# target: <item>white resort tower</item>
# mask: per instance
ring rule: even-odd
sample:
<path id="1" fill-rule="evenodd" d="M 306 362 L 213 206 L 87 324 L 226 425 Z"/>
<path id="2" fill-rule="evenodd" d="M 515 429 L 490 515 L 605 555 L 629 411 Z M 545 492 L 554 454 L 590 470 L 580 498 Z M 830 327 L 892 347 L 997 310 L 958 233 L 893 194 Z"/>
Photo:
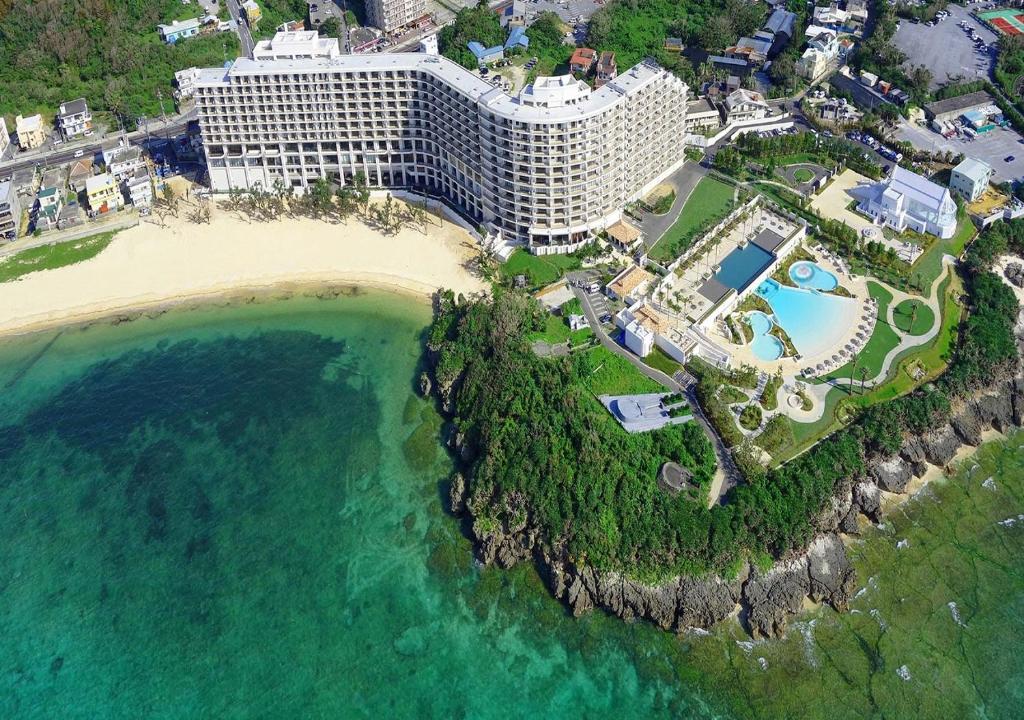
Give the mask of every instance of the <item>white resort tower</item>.
<path id="1" fill-rule="evenodd" d="M 335 41 L 318 39 L 316 32 L 291 32 L 257 44 L 253 59 L 239 58 L 228 68 L 204 69 L 196 83 L 196 96 L 212 188 L 218 192 L 284 183 L 298 192 L 322 177 L 341 185 L 362 171 L 372 187 L 406 190 L 440 198 L 472 223 L 498 230 L 506 241 L 523 243 L 539 254 L 572 251 L 621 218 L 623 207 L 644 195 L 682 164 L 687 85 L 651 61 L 638 64 L 595 91 L 570 76 L 539 78 L 514 98 L 444 57 L 416 53 L 341 55 Z"/>

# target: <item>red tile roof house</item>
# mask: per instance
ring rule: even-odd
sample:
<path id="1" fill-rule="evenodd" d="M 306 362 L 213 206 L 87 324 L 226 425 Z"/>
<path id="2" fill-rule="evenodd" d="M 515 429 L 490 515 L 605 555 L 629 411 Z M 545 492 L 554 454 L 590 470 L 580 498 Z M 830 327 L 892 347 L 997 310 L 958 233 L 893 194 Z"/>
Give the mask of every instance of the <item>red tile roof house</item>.
<path id="1" fill-rule="evenodd" d="M 602 51 L 596 67 L 596 79 L 595 86 L 600 87 L 616 77 L 617 73 L 617 68 L 614 51 Z"/>
<path id="2" fill-rule="evenodd" d="M 588 74 L 597 59 L 597 54 L 595 50 L 588 48 L 577 48 L 574 52 L 570 59 L 569 65 L 572 73 Z"/>

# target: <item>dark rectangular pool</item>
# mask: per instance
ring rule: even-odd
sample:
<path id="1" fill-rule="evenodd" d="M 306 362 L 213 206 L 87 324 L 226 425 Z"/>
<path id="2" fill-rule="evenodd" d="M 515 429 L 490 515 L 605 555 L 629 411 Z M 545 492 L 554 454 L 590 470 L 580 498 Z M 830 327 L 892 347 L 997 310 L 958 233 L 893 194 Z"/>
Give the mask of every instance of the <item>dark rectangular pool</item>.
<path id="1" fill-rule="evenodd" d="M 763 272 L 775 258 L 773 254 L 752 243 L 748 243 L 745 247 L 734 249 L 721 263 L 719 271 L 714 276 L 721 284 L 741 292 L 751 284 L 755 278 Z"/>

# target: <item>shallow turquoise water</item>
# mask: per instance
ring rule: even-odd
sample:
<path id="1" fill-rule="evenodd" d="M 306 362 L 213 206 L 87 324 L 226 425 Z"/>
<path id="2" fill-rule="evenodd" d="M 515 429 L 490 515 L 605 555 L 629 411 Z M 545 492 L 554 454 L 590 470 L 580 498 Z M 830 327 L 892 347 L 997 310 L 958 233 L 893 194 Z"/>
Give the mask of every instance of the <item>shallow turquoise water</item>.
<path id="1" fill-rule="evenodd" d="M 758 286 L 756 293 L 770 305 L 774 320 L 790 337 L 798 352 L 805 357 L 815 357 L 842 347 L 852 323 L 856 324 L 855 299 L 799 288 L 784 286 L 772 279 L 767 279 Z"/>
<path id="2" fill-rule="evenodd" d="M 838 280 L 834 274 L 820 267 L 817 263 L 806 261 L 800 261 L 792 264 L 789 270 L 789 277 L 800 287 L 828 292 L 834 290 L 838 285 Z"/>
<path id="3" fill-rule="evenodd" d="M 785 349 L 781 341 L 770 333 L 773 323 L 770 317 L 761 311 L 753 311 L 747 314 L 746 319 L 754 333 L 754 337 L 751 343 L 751 349 L 758 358 L 767 361 L 778 360 L 784 353 Z"/>
<path id="4" fill-rule="evenodd" d="M 987 449 L 973 475 L 940 485 L 854 549 L 861 576 L 875 578 L 850 615 L 812 610 L 783 641 L 750 644 L 735 625 L 677 638 L 642 624 L 628 625 L 596 613 L 575 621 L 547 594 L 531 568 L 482 571 L 471 562 L 468 544 L 439 504 L 449 460 L 439 449 L 440 422 L 429 406 L 412 395 L 428 307 L 377 292 L 333 301 L 304 300 L 172 314 L 131 324 L 33 337 L 0 347 L 0 711 L 0 718 L 694 717 L 1014 717 L 1021 698 L 1023 523 L 997 525 L 1024 512 L 1024 453 L 1015 445 Z M 955 601 L 966 628 L 951 621 L 950 601 Z M 904 662 L 911 668 L 908 682 L 894 672 Z"/>

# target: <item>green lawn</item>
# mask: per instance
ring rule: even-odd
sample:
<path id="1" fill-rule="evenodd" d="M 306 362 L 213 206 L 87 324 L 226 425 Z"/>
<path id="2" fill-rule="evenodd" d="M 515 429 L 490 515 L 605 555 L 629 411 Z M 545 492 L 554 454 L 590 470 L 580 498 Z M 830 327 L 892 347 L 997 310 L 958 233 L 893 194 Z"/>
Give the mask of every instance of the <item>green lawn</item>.
<path id="1" fill-rule="evenodd" d="M 935 321 L 933 310 L 922 301 L 914 300 L 905 300 L 894 308 L 894 323 L 899 330 L 914 336 L 923 335 L 931 329 Z M 916 316 L 913 314 L 916 306 Z"/>
<path id="2" fill-rule="evenodd" d="M 590 370 L 590 375 L 587 381 L 588 388 L 596 395 L 607 394 L 653 393 L 665 391 L 664 387 L 645 376 L 626 359 L 608 350 L 601 345 L 592 349 L 583 351 Z"/>
<path id="3" fill-rule="evenodd" d="M 970 219 L 965 216 L 960 219 L 958 229 L 952 238 L 944 240 L 938 239 L 927 249 L 911 268 L 911 280 L 917 280 L 925 293 L 930 289 L 930 285 L 940 276 L 942 270 L 941 259 L 943 255 L 948 254 L 958 258 L 976 233 L 976 229 Z"/>
<path id="4" fill-rule="evenodd" d="M 878 300 L 878 319 L 871 337 L 858 355 L 857 362 L 857 368 L 867 368 L 868 372 L 867 378 L 871 379 L 879 373 L 884 359 L 889 352 L 899 344 L 900 338 L 896 331 L 886 322 L 888 307 L 893 298 L 890 292 L 877 283 L 868 280 L 867 284 L 870 296 Z M 852 362 L 828 374 L 825 379 L 850 378 L 853 371 Z M 859 380 L 860 369 L 854 375 L 854 380 Z"/>
<path id="5" fill-rule="evenodd" d="M 687 200 L 678 219 L 665 233 L 651 250 L 650 257 L 659 262 L 665 263 L 673 260 L 689 247 L 701 232 L 711 227 L 728 213 L 732 207 L 734 190 L 732 186 L 706 176 L 700 180 Z"/>
<path id="6" fill-rule="evenodd" d="M 796 182 L 801 183 L 806 183 L 812 181 L 815 176 L 813 172 L 805 168 L 798 168 L 793 171 L 793 177 Z"/>
<path id="7" fill-rule="evenodd" d="M 534 287 L 542 287 L 555 282 L 567 272 L 581 267 L 579 259 L 573 256 L 560 254 L 545 256 L 539 256 L 522 249 L 517 249 L 503 265 L 501 271 L 504 278 L 509 279 L 521 274 L 527 276 L 529 286 Z"/>
<path id="8" fill-rule="evenodd" d="M 558 344 L 568 342 L 574 347 L 581 344 L 594 335 L 590 327 L 575 331 L 571 331 L 566 320 L 562 317 L 549 314 L 547 318 L 544 331 L 530 334 L 527 339 L 531 341 L 542 341 L 551 344 Z"/>
<path id="9" fill-rule="evenodd" d="M 117 231 L 102 233 L 76 240 L 42 246 L 25 250 L 0 260 L 0 283 L 15 280 L 29 273 L 41 270 L 53 269 L 74 264 L 88 260 L 96 256 L 108 246 Z"/>
<path id="10" fill-rule="evenodd" d="M 676 372 L 680 370 L 682 366 L 662 350 L 655 346 L 652 351 L 643 361 L 649 366 L 662 372 L 671 377 Z"/>

